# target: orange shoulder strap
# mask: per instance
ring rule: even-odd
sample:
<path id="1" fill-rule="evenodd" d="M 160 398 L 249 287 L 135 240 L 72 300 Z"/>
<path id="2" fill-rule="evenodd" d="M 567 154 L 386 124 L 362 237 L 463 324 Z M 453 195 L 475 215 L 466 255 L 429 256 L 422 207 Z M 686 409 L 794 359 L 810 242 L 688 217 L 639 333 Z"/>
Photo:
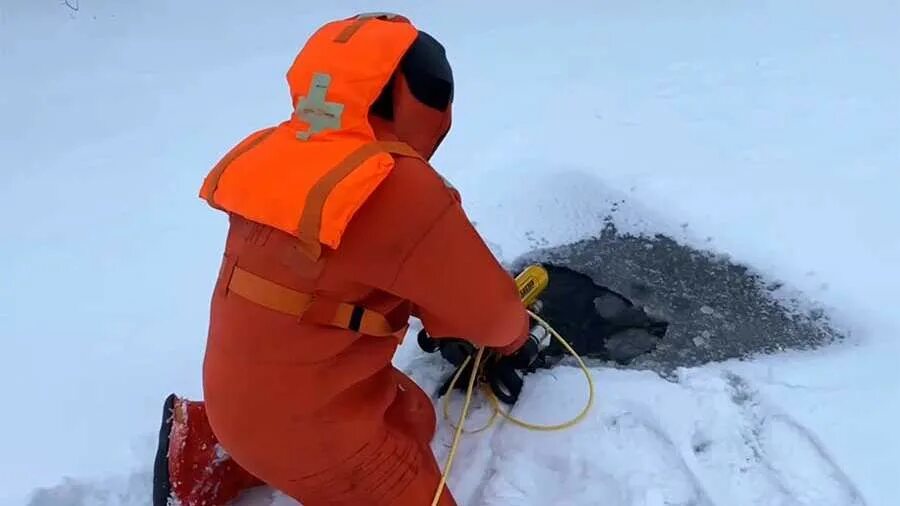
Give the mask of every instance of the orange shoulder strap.
<path id="1" fill-rule="evenodd" d="M 360 165 L 371 157 L 378 153 L 386 152 L 398 156 L 403 156 L 424 159 L 410 145 L 400 142 L 390 142 L 380 141 L 365 144 L 351 153 L 332 169 L 314 185 L 307 197 L 298 229 L 299 233 L 298 237 L 303 251 L 313 260 L 318 259 L 321 254 L 321 244 L 319 239 L 324 207 L 328 196 L 338 183 Z"/>

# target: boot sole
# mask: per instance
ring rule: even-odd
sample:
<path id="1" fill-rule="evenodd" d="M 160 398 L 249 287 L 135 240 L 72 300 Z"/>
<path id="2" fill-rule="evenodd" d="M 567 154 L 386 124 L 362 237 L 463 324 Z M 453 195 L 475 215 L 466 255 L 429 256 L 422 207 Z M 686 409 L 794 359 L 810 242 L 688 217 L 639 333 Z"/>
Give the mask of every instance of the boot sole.
<path id="1" fill-rule="evenodd" d="M 157 450 L 154 463 L 153 474 L 153 506 L 168 506 L 171 495 L 171 487 L 168 462 L 169 444 L 169 438 L 173 422 L 173 413 L 177 396 L 173 393 L 168 396 L 164 402 L 162 418 L 159 434 Z"/>

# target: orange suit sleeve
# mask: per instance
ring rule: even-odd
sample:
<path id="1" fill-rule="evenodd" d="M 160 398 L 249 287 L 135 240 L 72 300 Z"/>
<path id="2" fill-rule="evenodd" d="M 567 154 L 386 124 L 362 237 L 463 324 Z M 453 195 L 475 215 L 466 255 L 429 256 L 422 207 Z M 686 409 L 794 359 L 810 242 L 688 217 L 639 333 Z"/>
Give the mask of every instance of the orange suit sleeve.
<path id="1" fill-rule="evenodd" d="M 517 350 L 527 337 L 529 319 L 512 278 L 503 268 L 490 251 L 469 220 L 458 202 L 452 202 L 438 217 L 430 228 L 412 249 L 400 267 L 391 291 L 412 302 L 416 316 L 422 321 L 427 332 L 432 336 L 461 338 L 479 346 L 494 348 L 506 354 Z"/>

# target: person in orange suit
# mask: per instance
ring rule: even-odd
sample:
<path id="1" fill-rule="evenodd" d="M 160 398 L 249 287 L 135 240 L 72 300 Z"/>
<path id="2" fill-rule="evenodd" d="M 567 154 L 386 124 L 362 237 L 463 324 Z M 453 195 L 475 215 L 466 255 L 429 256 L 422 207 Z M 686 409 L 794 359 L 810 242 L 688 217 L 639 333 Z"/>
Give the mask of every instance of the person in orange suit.
<path id="1" fill-rule="evenodd" d="M 442 44 L 400 15 L 362 15 L 325 24 L 310 38 L 287 73 L 294 109 L 291 119 L 251 135 L 226 154 L 205 180 L 200 197 L 230 217 L 223 260 L 212 298 L 210 324 L 203 373 L 204 403 L 169 399 L 170 416 L 160 444 L 164 451 L 159 497 L 176 497 L 184 506 L 225 504 L 244 488 L 266 483 L 308 506 L 428 506 L 440 481 L 440 468 L 429 446 L 437 425 L 430 397 L 390 362 L 414 315 L 430 335 L 458 338 L 507 356 L 515 353 L 528 337 L 529 320 L 511 277 L 496 260 L 463 211 L 459 194 L 428 162 L 450 129 L 453 88 L 452 72 Z M 439 500 L 441 506 L 456 504 L 449 490 Z"/>

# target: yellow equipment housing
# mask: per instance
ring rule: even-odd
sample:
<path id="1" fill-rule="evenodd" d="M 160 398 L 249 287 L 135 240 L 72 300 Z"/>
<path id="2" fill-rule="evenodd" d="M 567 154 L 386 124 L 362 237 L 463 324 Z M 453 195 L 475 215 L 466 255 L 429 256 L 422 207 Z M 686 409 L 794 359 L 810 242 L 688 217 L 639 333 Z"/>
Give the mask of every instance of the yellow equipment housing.
<path id="1" fill-rule="evenodd" d="M 538 264 L 532 264 L 527 267 L 514 279 L 521 299 L 525 307 L 529 308 L 536 302 L 543 291 L 549 285 L 549 274 L 545 268 Z"/>

